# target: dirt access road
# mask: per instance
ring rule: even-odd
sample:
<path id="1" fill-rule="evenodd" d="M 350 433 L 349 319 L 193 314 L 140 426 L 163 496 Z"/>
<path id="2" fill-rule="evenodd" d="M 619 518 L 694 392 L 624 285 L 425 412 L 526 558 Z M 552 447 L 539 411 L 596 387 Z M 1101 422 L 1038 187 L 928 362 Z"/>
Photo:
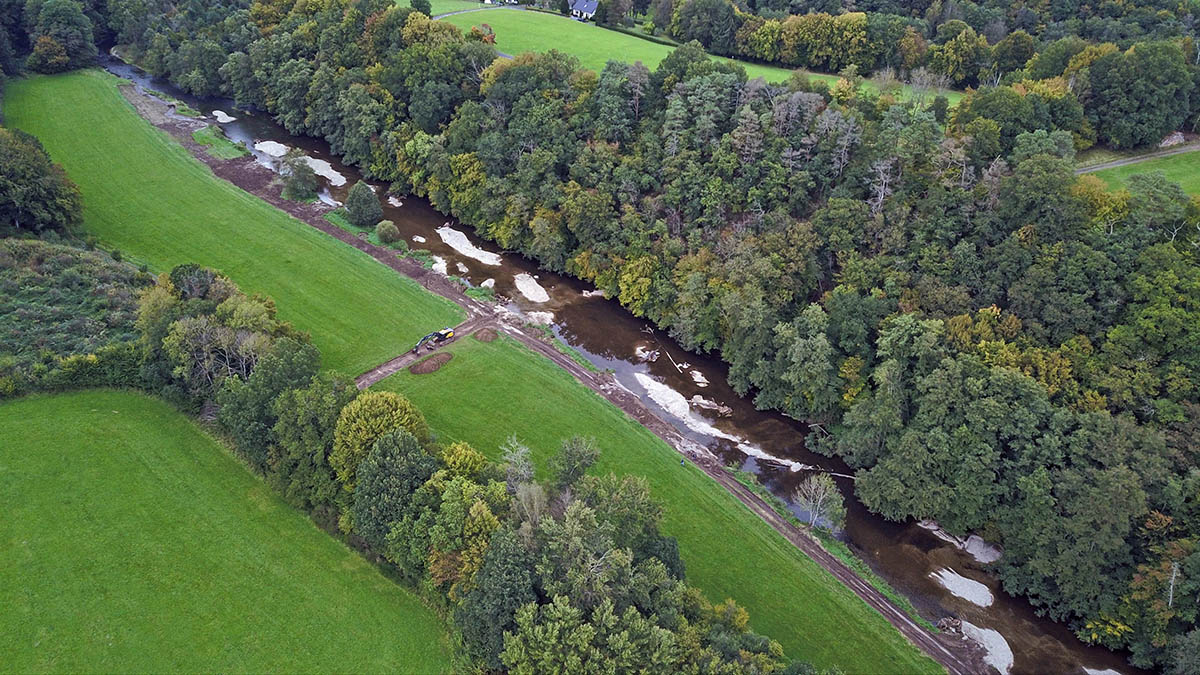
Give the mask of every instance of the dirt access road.
<path id="1" fill-rule="evenodd" d="M 220 177 L 274 205 L 307 224 L 362 251 L 388 267 L 417 281 L 425 288 L 462 306 L 468 313 L 468 319 L 455 328 L 456 335 L 465 336 L 488 327 L 511 337 L 570 372 L 574 377 L 637 420 L 718 483 L 883 616 L 922 651 L 953 675 L 964 675 L 990 672 L 982 660 L 982 649 L 960 636 L 929 632 L 837 558 L 824 549 L 816 539 L 777 514 L 766 501 L 737 482 L 709 450 L 680 434 L 675 428 L 647 407 L 639 396 L 622 386 L 611 374 L 590 371 L 548 343 L 541 334 L 528 328 L 522 319 L 493 304 L 482 303 L 465 295 L 463 286 L 425 268 L 411 258 L 399 258 L 395 250 L 377 246 L 328 222 L 323 216 L 330 208 L 319 203 L 305 204 L 280 198 L 275 173 L 248 157 L 228 161 L 212 157 L 190 135 L 206 122 L 166 114 L 166 103 L 146 95 L 129 85 L 121 87 L 124 95 L 147 120 L 169 134 Z M 366 388 L 426 356 L 408 351 L 356 377 L 358 388 Z"/>
<path id="2" fill-rule="evenodd" d="M 1191 142 L 1160 151 L 1132 157 L 1105 162 L 1076 169 L 1075 173 L 1078 175 L 1135 164 L 1155 159 L 1163 158 L 1186 153 L 1200 151 L 1200 142 Z"/>

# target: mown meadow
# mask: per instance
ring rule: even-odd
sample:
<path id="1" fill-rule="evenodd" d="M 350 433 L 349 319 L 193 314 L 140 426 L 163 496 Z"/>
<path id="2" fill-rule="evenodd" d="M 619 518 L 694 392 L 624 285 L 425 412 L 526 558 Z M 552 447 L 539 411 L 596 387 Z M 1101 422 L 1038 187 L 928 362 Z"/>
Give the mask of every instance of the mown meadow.
<path id="1" fill-rule="evenodd" d="M 447 347 L 456 356 L 432 374 L 414 375 L 404 370 L 374 388 L 399 392 L 418 405 L 443 442 L 464 440 L 494 460 L 510 434 L 531 448 L 540 473 L 564 439 L 575 434 L 594 438 L 602 452 L 593 472 L 642 475 L 649 481 L 654 495 L 666 506 L 663 531 L 677 537 L 689 580 L 716 602 L 730 596 L 748 609 L 754 629 L 780 641 L 789 657 L 806 659 L 822 669 L 836 666 L 847 672 L 939 672 L 939 668 L 899 635 L 884 619 L 691 464 L 681 467 L 678 454 L 653 434 L 552 363 L 505 337 L 486 344 L 470 336 Z M 870 645 L 848 650 L 848 645 Z"/>
<path id="2" fill-rule="evenodd" d="M 157 399 L 131 392 L 99 390 L 52 396 L 36 396 L 0 404 L 0 503 L 6 513 L 0 528 L 0 669 L 13 672 L 337 671 L 342 672 L 450 672 L 447 640 L 435 613 L 352 551 L 314 526 L 188 418 Z"/>
<path id="3" fill-rule="evenodd" d="M 92 70 L 12 81 L 4 91 L 5 124 L 35 135 L 81 189 L 84 202 L 84 228 L 107 248 L 115 248 L 159 273 L 179 264 L 193 262 L 218 268 L 249 292 L 263 292 L 274 298 L 281 317 L 311 335 L 330 367 L 355 375 L 396 355 L 426 332 L 429 325 L 453 325 L 464 317 L 462 310 L 391 271 L 363 253 L 304 224 L 224 180 L 215 179 L 209 168 L 161 131 L 142 121 L 117 88 L 120 80 L 102 71 Z"/>

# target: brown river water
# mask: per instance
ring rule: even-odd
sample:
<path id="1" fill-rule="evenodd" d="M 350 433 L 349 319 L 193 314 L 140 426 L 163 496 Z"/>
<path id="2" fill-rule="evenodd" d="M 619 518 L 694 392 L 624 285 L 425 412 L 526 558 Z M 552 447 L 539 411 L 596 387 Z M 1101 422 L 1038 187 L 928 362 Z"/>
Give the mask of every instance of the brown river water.
<path id="1" fill-rule="evenodd" d="M 384 198 L 386 185 L 374 185 L 384 201 L 385 217 L 393 221 L 411 247 L 429 250 L 436 258 L 436 267 L 476 285 L 493 285 L 497 295 L 507 299 L 508 308 L 536 322 L 549 323 L 555 334 L 599 368 L 611 370 L 622 385 L 642 397 L 646 404 L 688 437 L 714 450 L 727 462 L 755 474 L 768 489 L 791 504 L 790 494 L 812 467 L 842 475 L 851 472 L 840 460 L 817 455 L 805 449 L 806 424 L 776 413 L 760 411 L 726 385 L 726 366 L 714 357 L 687 352 L 664 333 L 576 279 L 541 270 L 534 262 L 477 238 L 469 227 L 435 211 L 427 201 L 414 197 Z M 1122 654 L 1083 644 L 1063 625 L 1037 616 L 1029 602 L 1007 595 L 979 559 L 999 553 L 974 537 L 967 547 L 915 522 L 893 523 L 871 513 L 854 498 L 851 479 L 836 478 L 845 495 L 848 512 L 840 538 L 932 622 L 951 615 L 971 625 L 988 649 L 988 662 L 1010 673 L 1130 674 L 1143 672 L 1129 665 Z M 280 146 L 300 148 L 316 162 L 314 168 L 325 177 L 321 200 L 329 204 L 340 202 L 360 175 L 355 168 L 343 165 L 322 140 L 290 135 L 262 113 L 236 109 L 232 100 L 194 98 L 111 57 L 103 66 L 146 90 L 167 92 L 214 119 L 214 109 L 236 119 L 220 124 L 228 137 L 247 146 L 264 166 L 278 169 Z M 802 519 L 807 515 L 793 505 L 792 510 Z M 397 355 L 409 346 L 397 344 Z"/>

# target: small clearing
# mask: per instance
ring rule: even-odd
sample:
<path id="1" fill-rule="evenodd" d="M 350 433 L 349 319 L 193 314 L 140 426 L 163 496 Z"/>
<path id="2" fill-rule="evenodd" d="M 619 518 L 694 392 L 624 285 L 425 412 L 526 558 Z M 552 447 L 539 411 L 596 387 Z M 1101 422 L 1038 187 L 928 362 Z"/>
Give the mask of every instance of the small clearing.
<path id="1" fill-rule="evenodd" d="M 986 585 L 974 580 L 966 578 L 947 568 L 942 568 L 928 575 L 952 594 L 982 607 L 987 607 L 992 605 L 994 601 L 994 596 Z"/>
<path id="2" fill-rule="evenodd" d="M 500 255 L 479 248 L 472 244 L 465 233 L 445 225 L 436 230 L 441 240 L 459 253 L 465 256 L 479 261 L 487 265 L 496 266 L 500 265 L 502 260 Z"/>
<path id="3" fill-rule="evenodd" d="M 444 351 L 433 355 L 418 362 L 408 368 L 411 373 L 419 375 L 432 373 L 436 371 L 453 358 L 453 353 Z"/>
<path id="4" fill-rule="evenodd" d="M 548 293 L 529 273 L 522 273 L 514 276 L 514 282 L 517 288 L 525 298 L 533 302 L 542 303 L 548 302 L 550 298 Z"/>
<path id="5" fill-rule="evenodd" d="M 1010 646 L 1002 635 L 997 631 L 976 626 L 964 620 L 960 623 L 964 635 L 982 645 L 985 650 L 984 661 L 1002 674 L 1006 675 L 1010 672 L 1014 662 L 1014 656 Z"/>

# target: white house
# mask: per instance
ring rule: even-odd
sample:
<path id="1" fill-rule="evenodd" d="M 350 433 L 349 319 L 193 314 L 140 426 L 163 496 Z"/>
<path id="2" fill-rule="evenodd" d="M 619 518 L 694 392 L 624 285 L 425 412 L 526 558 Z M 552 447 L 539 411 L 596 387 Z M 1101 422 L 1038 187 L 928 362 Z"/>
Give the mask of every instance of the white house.
<path id="1" fill-rule="evenodd" d="M 594 15 L 598 6 L 598 0 L 571 0 L 570 4 L 571 16 L 578 19 L 585 20 L 590 20 Z"/>

